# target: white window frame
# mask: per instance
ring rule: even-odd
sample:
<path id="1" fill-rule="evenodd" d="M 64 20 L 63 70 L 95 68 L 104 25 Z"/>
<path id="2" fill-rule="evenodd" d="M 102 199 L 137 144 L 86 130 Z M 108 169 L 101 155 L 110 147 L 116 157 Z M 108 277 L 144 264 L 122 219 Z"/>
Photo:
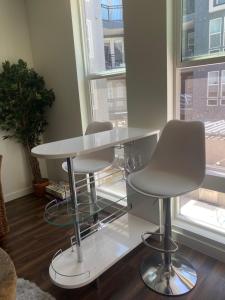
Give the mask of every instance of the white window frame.
<path id="1" fill-rule="evenodd" d="M 220 82 L 221 80 L 220 93 L 220 98 L 221 96 L 220 100 L 220 104 L 221 106 L 225 106 L 225 95 L 223 98 L 223 92 L 222 94 L 223 90 L 223 86 L 225 91 L 225 70 L 221 70 L 221 77 L 219 78 L 221 78 Z M 224 77 L 224 81 L 223 83 L 223 79 Z M 224 101 L 224 103 L 221 102 Z"/>
<path id="2" fill-rule="evenodd" d="M 218 106 L 219 91 L 220 81 L 220 76 L 219 71 L 210 71 L 208 72 L 207 85 L 207 106 Z M 209 97 L 209 90 L 210 86 L 217 86 L 217 97 Z M 217 77 L 218 83 L 214 84 L 209 84 L 209 78 L 211 73 L 216 73 L 217 75 Z M 210 104 L 209 101 L 212 100 L 216 100 L 216 104 Z"/>
<path id="3" fill-rule="evenodd" d="M 88 19 L 86 19 L 86 26 L 88 33 L 86 34 L 87 38 L 87 39 L 88 55 L 90 59 L 93 59 L 94 57 L 93 42 L 93 34 L 92 30 L 91 21 Z"/>
<path id="4" fill-rule="evenodd" d="M 225 51 L 225 16 L 223 19 L 223 43 L 222 44 L 224 48 L 223 47 L 223 51 Z"/>
<path id="5" fill-rule="evenodd" d="M 109 43 L 110 47 L 110 52 L 113 58 L 112 61 L 113 66 L 115 66 L 115 43 L 117 42 L 121 43 L 122 47 L 123 54 L 124 52 L 124 41 L 123 37 L 114 37 L 112 38 L 106 38 L 104 39 L 104 43 Z M 125 59 L 123 56 L 124 64 L 125 66 Z M 119 67 L 118 69 L 122 68 L 123 67 Z"/>
<path id="6" fill-rule="evenodd" d="M 92 95 L 91 81 L 101 79 L 113 78 L 116 79 L 122 78 L 126 78 L 126 68 L 121 68 L 103 71 L 101 72 L 90 72 L 89 60 L 88 57 L 89 53 L 88 42 L 88 37 L 86 25 L 86 18 L 84 8 L 84 1 L 90 1 L 88 0 L 78 0 L 79 14 L 80 23 L 79 21 L 80 28 L 80 32 L 82 43 L 83 60 L 84 64 L 85 81 L 86 91 L 85 90 L 86 98 L 86 102 L 88 114 L 87 120 L 87 124 L 86 125 L 93 120 L 92 109 L 92 98 L 91 93 Z"/>
<path id="7" fill-rule="evenodd" d="M 212 13 L 217 11 L 224 10 L 225 8 L 225 4 L 221 4 L 216 6 L 214 6 L 214 0 L 209 0 L 209 12 Z"/>
<path id="8" fill-rule="evenodd" d="M 123 64 L 125 67 L 125 55 L 124 42 L 124 38 L 122 38 L 124 37 L 120 38 L 116 37 L 118 38 L 114 38 L 114 53 L 115 51 L 115 44 L 117 43 L 121 43 L 122 49 L 122 53 L 123 57 L 122 55 L 123 60 Z"/>
<path id="9" fill-rule="evenodd" d="M 223 18 L 221 17 L 218 18 L 210 19 L 209 24 L 209 54 L 217 52 L 220 52 L 221 46 L 222 48 L 222 32 L 223 22 Z M 210 26 L 213 20 L 214 21 L 216 20 L 220 20 L 221 24 L 220 25 L 220 31 L 214 33 L 210 33 Z M 213 35 L 220 35 L 220 43 L 219 47 L 211 47 L 211 36 L 215 36 Z M 223 31 L 224 33 L 224 30 Z"/>
<path id="10" fill-rule="evenodd" d="M 216 1 L 216 5 L 214 4 L 214 6 L 224 5 L 225 5 L 225 0 L 224 3 L 217 3 L 218 2 L 220 1 L 218 0 L 214 0 L 213 4 L 214 3 L 215 3 Z"/>
<path id="11" fill-rule="evenodd" d="M 172 211 L 173 219 L 173 234 L 177 239 L 179 241 L 191 247 L 198 249 L 219 259 L 224 258 L 225 256 L 224 246 L 225 242 L 224 233 L 223 235 L 212 228 L 207 228 L 204 226 L 195 223 L 180 215 L 179 198 L 173 200 L 173 207 Z M 198 57 L 194 57 L 193 59 L 186 59 L 182 62 L 182 27 L 181 25 L 183 20 L 182 15 L 182 0 L 174 0 L 174 10 L 175 14 L 174 19 L 175 19 L 174 26 L 174 55 L 176 58 L 174 61 L 174 87 L 175 91 L 174 104 L 174 118 L 180 118 L 180 103 L 175 99 L 179 99 L 180 89 L 180 73 L 183 68 L 199 67 L 204 65 L 213 64 L 224 63 L 225 57 L 225 52 L 214 55 L 206 55 Z M 218 172 L 207 167 L 206 178 L 203 185 L 203 188 L 214 190 L 220 192 L 225 193 L 224 177 L 222 177 Z M 222 251 L 219 247 L 223 247 Z"/>

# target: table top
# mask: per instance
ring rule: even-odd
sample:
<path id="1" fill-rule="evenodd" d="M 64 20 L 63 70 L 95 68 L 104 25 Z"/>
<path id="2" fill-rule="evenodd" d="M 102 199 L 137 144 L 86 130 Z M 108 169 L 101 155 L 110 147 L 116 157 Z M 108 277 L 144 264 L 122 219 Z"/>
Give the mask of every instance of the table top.
<path id="1" fill-rule="evenodd" d="M 83 136 L 73 138 L 40 145 L 32 149 L 32 155 L 39 158 L 54 159 L 62 159 L 70 157 L 74 157 L 81 154 L 87 154 L 96 151 L 104 149 L 119 144 L 123 144 L 137 140 L 143 138 L 150 136 L 159 134 L 159 131 L 155 130 L 135 128 L 127 127 L 129 128 L 115 128 L 111 130 Z"/>

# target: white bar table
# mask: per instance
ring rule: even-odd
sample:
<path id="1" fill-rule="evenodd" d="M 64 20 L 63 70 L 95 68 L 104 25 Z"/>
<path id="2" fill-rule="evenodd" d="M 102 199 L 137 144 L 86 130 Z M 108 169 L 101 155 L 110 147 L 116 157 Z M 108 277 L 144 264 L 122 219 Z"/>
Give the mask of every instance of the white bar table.
<path id="1" fill-rule="evenodd" d="M 151 131 L 146 129 L 132 128 L 115 128 L 112 130 L 98 133 L 49 143 L 40 145 L 32 149 L 32 155 L 38 158 L 51 159 L 67 159 L 68 173 L 72 204 L 75 212 L 73 225 L 76 241 L 76 251 L 69 251 L 69 249 L 64 252 L 65 259 L 59 263 L 59 268 L 75 268 L 69 273 L 76 272 L 78 276 L 64 276 L 56 275 L 50 266 L 49 270 L 52 281 L 57 285 L 64 288 L 77 288 L 85 285 L 96 279 L 100 275 L 111 266 L 141 243 L 140 235 L 143 231 L 150 230 L 157 230 L 158 226 L 140 218 L 127 214 L 119 219 L 91 236 L 82 241 L 83 246 L 81 248 L 81 240 L 79 219 L 77 197 L 75 185 L 75 177 L 73 171 L 73 158 L 80 154 L 86 154 L 114 146 L 132 143 L 135 141 L 154 136 L 158 137 L 160 131 Z M 121 240 L 121 233 L 116 230 L 117 226 L 126 228 L 123 233 L 124 241 Z M 108 252 L 108 255 L 104 254 L 104 260 L 101 254 Z M 132 230 L 134 234 L 134 238 L 132 238 Z M 100 258 L 96 253 L 99 252 Z M 93 247 L 92 251 L 89 247 Z"/>

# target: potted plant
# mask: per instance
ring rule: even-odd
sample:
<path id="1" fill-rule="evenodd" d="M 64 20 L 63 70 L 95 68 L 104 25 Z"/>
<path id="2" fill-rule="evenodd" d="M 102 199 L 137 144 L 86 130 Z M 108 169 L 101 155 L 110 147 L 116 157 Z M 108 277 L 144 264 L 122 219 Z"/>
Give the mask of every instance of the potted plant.
<path id="1" fill-rule="evenodd" d="M 46 109 L 52 106 L 55 99 L 54 91 L 46 89 L 44 79 L 33 70 L 35 69 L 28 68 L 27 63 L 20 59 L 17 63 L 13 64 L 6 60 L 2 65 L 2 70 L 0 73 L 0 129 L 8 133 L 2 138 L 5 139 L 12 138 L 23 145 L 25 152 L 30 164 L 33 176 L 33 183 L 35 194 L 38 196 L 42 196 L 48 181 L 42 178 L 39 163 L 37 159 L 31 155 L 31 149 L 41 142 L 41 137 L 47 125 L 46 116 Z"/>

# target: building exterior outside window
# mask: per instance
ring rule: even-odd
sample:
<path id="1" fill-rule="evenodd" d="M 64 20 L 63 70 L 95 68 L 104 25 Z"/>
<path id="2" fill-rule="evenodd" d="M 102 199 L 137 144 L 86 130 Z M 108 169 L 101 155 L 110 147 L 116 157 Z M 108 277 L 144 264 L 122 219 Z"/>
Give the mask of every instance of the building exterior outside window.
<path id="1" fill-rule="evenodd" d="M 222 18 L 218 18 L 214 19 L 211 19 L 209 22 L 209 53 L 216 53 L 221 51 L 222 39 Z"/>
<path id="2" fill-rule="evenodd" d="M 217 6 L 225 4 L 225 0 L 214 0 L 214 6 Z"/>
<path id="3" fill-rule="evenodd" d="M 225 64 L 210 64 L 199 67 L 186 68 L 181 69 L 181 81 L 180 104 L 181 118 L 187 120 L 200 120 L 204 122 L 216 122 L 220 120 L 225 120 L 225 108 L 224 104 L 225 88 L 225 80 L 224 76 L 225 72 Z M 225 55 L 225 29 L 224 24 L 225 12 L 225 8 L 215 12 L 210 12 L 210 6 L 211 0 L 187 0 L 183 2 L 182 47 L 182 61 L 188 61 L 197 58 L 201 59 L 207 56 L 216 55 Z M 217 1 L 212 2 L 216 5 L 222 5 L 225 1 Z"/>
<path id="4" fill-rule="evenodd" d="M 205 123 L 206 139 L 206 150 L 207 180 L 204 187 L 192 193 L 180 197 L 180 200 L 177 211 L 177 215 L 186 220 L 212 228 L 217 231 L 225 231 L 225 190 L 221 181 L 225 176 L 225 71 L 225 0 L 183 0 L 180 10 L 182 11 L 181 34 L 181 48 L 179 60 L 177 71 L 179 81 L 178 85 L 177 111 L 177 116 L 182 120 L 199 120 Z"/>
<path id="5" fill-rule="evenodd" d="M 116 126 L 122 127 L 127 126 L 127 105 L 126 92 L 125 69 L 124 39 L 123 18 L 123 9 L 122 0 L 84 0 L 84 18 L 86 30 L 86 36 L 85 43 L 87 46 L 87 53 L 86 58 L 88 67 L 87 70 L 90 89 L 90 96 L 92 119 L 98 121 L 109 120 Z"/>

